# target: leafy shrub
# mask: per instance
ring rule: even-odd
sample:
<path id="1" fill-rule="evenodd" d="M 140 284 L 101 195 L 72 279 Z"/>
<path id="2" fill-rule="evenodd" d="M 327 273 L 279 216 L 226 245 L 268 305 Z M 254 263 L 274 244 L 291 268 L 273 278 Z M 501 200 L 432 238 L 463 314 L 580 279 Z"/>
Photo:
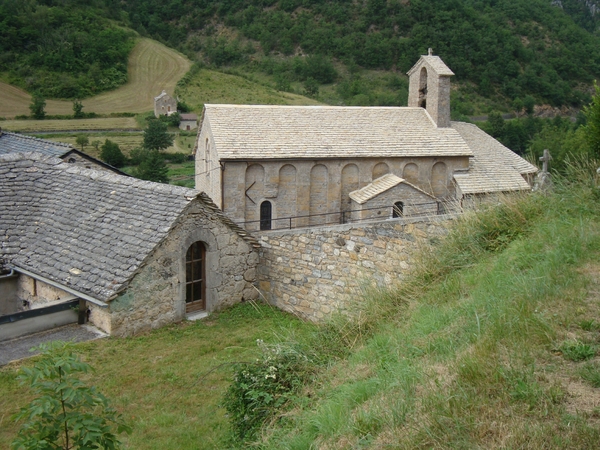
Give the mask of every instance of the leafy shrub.
<path id="1" fill-rule="evenodd" d="M 39 348 L 42 352 L 41 358 L 31 367 L 23 367 L 18 378 L 21 384 L 29 386 L 38 396 L 27 406 L 23 408 L 15 415 L 15 420 L 25 420 L 11 446 L 15 449 L 118 449 L 120 445 L 117 435 L 122 432 L 130 432 L 130 428 L 124 423 L 120 414 L 110 406 L 108 399 L 98 392 L 95 387 L 88 387 L 77 378 L 76 374 L 90 372 L 92 368 L 73 353 L 69 344 L 57 340 L 48 344 L 42 344 Z"/>
<path id="2" fill-rule="evenodd" d="M 126 158 L 122 152 L 118 144 L 107 139 L 103 145 L 102 144 L 100 157 L 104 162 L 117 168 L 123 167 L 126 162 Z"/>
<path id="3" fill-rule="evenodd" d="M 294 397 L 314 370 L 314 366 L 309 358 L 305 353 L 285 344 L 268 345 L 259 339 L 257 343 L 261 351 L 260 357 L 253 363 L 241 363 L 237 365 L 233 381 L 226 393 L 222 404 L 228 412 L 234 436 L 241 441 L 249 440 L 254 436 L 263 423 L 271 418 Z"/>
<path id="4" fill-rule="evenodd" d="M 177 153 L 165 153 L 164 155 L 164 159 L 169 162 L 175 164 L 181 164 L 187 161 L 189 156 L 184 153 L 180 152 L 175 152 Z"/>

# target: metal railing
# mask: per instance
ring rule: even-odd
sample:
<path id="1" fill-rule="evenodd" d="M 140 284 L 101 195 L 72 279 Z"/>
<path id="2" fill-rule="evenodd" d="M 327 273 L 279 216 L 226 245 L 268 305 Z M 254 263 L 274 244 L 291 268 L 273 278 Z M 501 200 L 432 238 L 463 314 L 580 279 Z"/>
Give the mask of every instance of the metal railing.
<path id="1" fill-rule="evenodd" d="M 268 231 L 333 225 L 399 218 L 412 218 L 432 216 L 445 214 L 455 209 L 449 204 L 442 201 L 434 201 L 423 203 L 404 203 L 402 209 L 395 206 L 389 206 L 331 212 L 327 213 L 291 216 L 276 218 L 254 220 L 237 223 L 242 227 L 250 231 Z"/>

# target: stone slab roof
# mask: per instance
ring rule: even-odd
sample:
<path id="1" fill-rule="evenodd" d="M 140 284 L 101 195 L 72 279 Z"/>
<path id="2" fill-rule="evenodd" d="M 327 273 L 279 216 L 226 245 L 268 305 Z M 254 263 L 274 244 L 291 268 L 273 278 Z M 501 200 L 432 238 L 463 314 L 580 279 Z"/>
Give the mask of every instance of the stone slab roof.
<path id="1" fill-rule="evenodd" d="M 61 157 L 73 149 L 73 147 L 67 144 L 46 140 L 11 132 L 1 131 L 0 134 L 0 155 L 15 153 L 37 152 L 48 156 Z"/>
<path id="2" fill-rule="evenodd" d="M 457 130 L 473 151 L 474 156 L 470 161 L 470 166 L 467 173 L 458 173 L 454 175 L 455 180 L 463 194 L 474 194 L 523 190 L 530 190 L 531 186 L 525 181 L 523 175 L 535 174 L 538 170 L 537 168 L 490 136 L 475 125 L 461 122 L 452 122 L 451 127 Z"/>
<path id="3" fill-rule="evenodd" d="M 184 121 L 197 121 L 198 117 L 196 114 L 182 113 L 180 115 L 181 120 Z"/>
<path id="4" fill-rule="evenodd" d="M 438 128 L 424 109 L 407 107 L 356 107 L 300 106 L 234 105 L 216 105 L 206 104 L 204 112 L 202 127 L 210 127 L 218 155 L 220 160 L 233 160 L 299 158 L 401 157 L 454 156 L 472 156 L 472 152 L 458 132 L 451 128 Z"/>
<path id="5" fill-rule="evenodd" d="M 435 200 L 436 198 L 403 179 L 393 174 L 387 174 L 378 178 L 366 186 L 349 194 L 350 198 L 359 204 L 363 204 L 372 199 L 398 185 L 403 183 L 431 198 Z"/>
<path id="6" fill-rule="evenodd" d="M 254 246 L 259 243 L 224 216 L 206 195 L 192 189 L 144 181 L 107 172 L 87 169 L 65 163 L 59 159 L 31 153 L 16 153 L 0 156 L 0 255 L 9 266 L 23 269 L 102 301 L 109 301 L 125 288 L 153 251 L 167 236 L 192 201 L 201 201 L 214 214 Z"/>
<path id="7" fill-rule="evenodd" d="M 422 55 L 420 59 L 417 62 L 407 73 L 409 75 L 422 66 L 424 62 L 432 68 L 438 75 L 443 76 L 453 76 L 454 74 L 451 69 L 447 66 L 439 56 L 431 55 Z"/>

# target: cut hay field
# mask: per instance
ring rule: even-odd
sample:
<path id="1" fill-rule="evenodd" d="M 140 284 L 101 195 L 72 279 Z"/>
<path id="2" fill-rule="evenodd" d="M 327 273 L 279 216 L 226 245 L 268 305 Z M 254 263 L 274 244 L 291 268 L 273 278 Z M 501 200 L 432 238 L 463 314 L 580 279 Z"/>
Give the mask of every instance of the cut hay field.
<path id="1" fill-rule="evenodd" d="M 172 94 L 178 80 L 185 75 L 191 66 L 191 62 L 183 55 L 153 40 L 144 38 L 139 40 L 130 55 L 128 66 L 128 82 L 118 89 L 83 100 L 84 112 L 92 112 L 103 114 L 129 112 L 138 113 L 153 110 L 153 97 L 157 96 L 163 89 Z M 0 117 L 12 118 L 18 115 L 30 115 L 29 106 L 32 98 L 27 92 L 0 81 L 0 96 L 4 99 L 0 104 Z M 46 113 L 52 115 L 67 115 L 72 114 L 72 102 L 60 100 L 47 100 Z"/>
<path id="2" fill-rule="evenodd" d="M 261 104 L 284 105 L 320 105 L 321 103 L 313 99 L 299 95 L 276 90 L 260 83 L 249 80 L 243 77 L 206 69 L 197 72 L 186 87 L 177 90 L 177 95 L 197 113 L 201 113 L 204 104 Z"/>
<path id="3" fill-rule="evenodd" d="M 119 118 L 106 118 L 84 119 L 58 120 L 12 120 L 0 121 L 0 125 L 4 130 L 18 132 L 28 133 L 37 131 L 52 132 L 78 130 L 85 130 L 140 129 L 139 125 L 135 119 L 131 117 L 123 117 Z"/>

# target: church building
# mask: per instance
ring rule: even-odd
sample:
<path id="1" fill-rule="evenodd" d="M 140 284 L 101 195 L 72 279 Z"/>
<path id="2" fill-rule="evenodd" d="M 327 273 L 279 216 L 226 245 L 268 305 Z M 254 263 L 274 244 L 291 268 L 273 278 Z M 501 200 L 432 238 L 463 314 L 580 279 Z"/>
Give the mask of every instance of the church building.
<path id="1" fill-rule="evenodd" d="M 430 53 L 423 55 L 409 72 L 409 107 L 268 106 L 264 105 L 205 105 L 195 151 L 196 163 L 196 189 L 206 192 L 226 215 L 249 230 L 307 226 L 385 216 L 396 217 L 410 214 L 437 214 L 463 201 L 487 194 L 530 190 L 536 168 L 474 125 L 450 120 L 450 77 L 454 74 L 440 58 Z"/>

